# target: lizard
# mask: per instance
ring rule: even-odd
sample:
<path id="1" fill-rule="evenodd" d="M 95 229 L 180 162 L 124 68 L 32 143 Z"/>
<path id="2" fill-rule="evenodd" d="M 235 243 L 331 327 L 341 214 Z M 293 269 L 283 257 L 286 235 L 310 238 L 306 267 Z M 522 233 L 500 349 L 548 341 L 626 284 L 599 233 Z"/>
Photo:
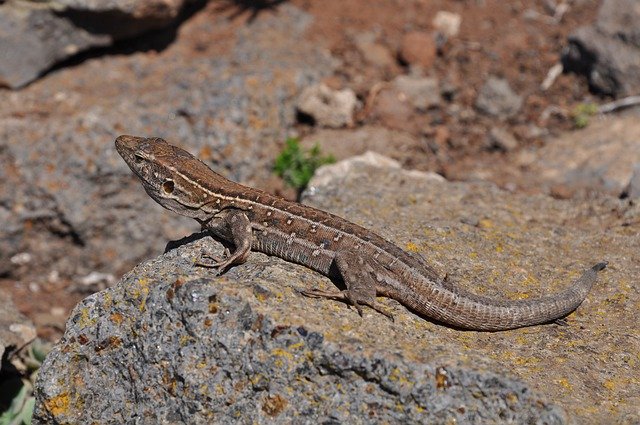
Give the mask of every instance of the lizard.
<path id="1" fill-rule="evenodd" d="M 373 232 L 331 213 L 282 198 L 232 181 L 215 172 L 203 162 L 186 151 L 159 138 L 122 135 L 115 140 L 116 150 L 141 182 L 148 195 L 166 209 L 194 219 L 217 240 L 224 242 L 234 250 L 226 249 L 223 259 L 202 255 L 196 265 L 214 268 L 219 274 L 246 261 L 251 251 L 258 251 L 304 266 L 330 278 L 345 289 L 337 291 L 307 290 L 302 295 L 345 301 L 363 315 L 362 305 L 391 317 L 386 310 L 378 306 L 376 296 L 393 298 L 422 317 L 461 330 L 497 331 L 541 324 L 560 320 L 576 309 L 586 297 L 596 280 L 597 273 L 606 267 L 607 262 L 600 262 L 588 269 L 566 289 L 540 298 L 519 300 L 498 300 L 473 294 L 459 289 L 447 279 L 443 279 L 422 257 L 410 254 Z"/>

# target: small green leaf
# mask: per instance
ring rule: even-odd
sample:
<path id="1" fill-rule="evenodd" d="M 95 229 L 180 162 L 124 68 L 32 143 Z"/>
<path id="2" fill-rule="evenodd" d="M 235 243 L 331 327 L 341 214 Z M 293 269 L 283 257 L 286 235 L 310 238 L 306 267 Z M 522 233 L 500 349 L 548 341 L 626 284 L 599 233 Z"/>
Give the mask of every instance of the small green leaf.
<path id="1" fill-rule="evenodd" d="M 305 188 L 318 167 L 322 165 L 335 162 L 335 158 L 331 155 L 322 157 L 319 145 L 317 144 L 307 151 L 303 151 L 297 138 L 290 138 L 285 141 L 285 146 L 274 162 L 274 172 L 285 181 L 286 184 L 300 192 Z"/>

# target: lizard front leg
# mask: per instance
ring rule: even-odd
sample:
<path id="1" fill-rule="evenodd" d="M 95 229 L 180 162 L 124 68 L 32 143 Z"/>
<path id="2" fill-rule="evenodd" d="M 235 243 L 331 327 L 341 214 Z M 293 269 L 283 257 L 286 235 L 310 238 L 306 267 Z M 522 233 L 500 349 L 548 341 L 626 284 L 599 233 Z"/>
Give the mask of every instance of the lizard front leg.
<path id="1" fill-rule="evenodd" d="M 356 253 L 352 252 L 344 253 L 339 251 L 334 260 L 334 264 L 343 280 L 347 289 L 339 292 L 317 290 L 303 291 L 302 294 L 307 296 L 314 297 L 327 298 L 346 302 L 354 306 L 362 317 L 362 305 L 367 306 L 393 320 L 393 316 L 388 312 L 378 306 L 376 302 L 377 285 L 375 271 L 369 261 L 376 261 L 374 260 L 368 260 Z"/>
<path id="2" fill-rule="evenodd" d="M 203 225 L 203 228 L 210 232 L 213 236 L 231 243 L 235 249 L 231 254 L 227 249 L 225 258 L 221 259 L 215 258 L 208 255 L 202 256 L 213 260 L 213 263 L 208 263 L 202 262 L 202 258 L 195 264 L 199 266 L 217 269 L 219 274 L 223 273 L 231 266 L 244 263 L 250 253 L 252 237 L 252 230 L 250 221 L 244 211 L 239 209 L 225 209 L 218 213 L 210 220 Z"/>

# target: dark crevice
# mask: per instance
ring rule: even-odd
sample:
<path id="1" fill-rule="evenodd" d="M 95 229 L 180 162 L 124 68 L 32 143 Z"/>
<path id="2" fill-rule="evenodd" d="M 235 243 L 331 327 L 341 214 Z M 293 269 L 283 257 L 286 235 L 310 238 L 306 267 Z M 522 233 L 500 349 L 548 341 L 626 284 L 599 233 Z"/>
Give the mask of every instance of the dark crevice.
<path id="1" fill-rule="evenodd" d="M 43 73 L 41 77 L 61 69 L 78 65 L 89 59 L 112 55 L 129 55 L 139 52 L 162 51 L 171 45 L 176 38 L 178 28 L 206 5 L 206 0 L 196 0 L 185 5 L 176 19 L 165 27 L 158 29 L 153 29 L 153 25 L 158 25 L 159 21 L 150 21 L 145 23 L 149 28 L 144 30 L 145 32 L 137 36 L 132 36 L 133 31 L 140 32 L 140 21 L 119 11 L 112 11 L 99 13 L 76 10 L 68 10 L 58 13 L 59 16 L 67 18 L 77 27 L 96 35 L 105 34 L 117 39 L 111 46 L 90 48 L 57 63 Z M 121 28 L 115 31 L 113 29 L 113 19 L 117 19 Z"/>

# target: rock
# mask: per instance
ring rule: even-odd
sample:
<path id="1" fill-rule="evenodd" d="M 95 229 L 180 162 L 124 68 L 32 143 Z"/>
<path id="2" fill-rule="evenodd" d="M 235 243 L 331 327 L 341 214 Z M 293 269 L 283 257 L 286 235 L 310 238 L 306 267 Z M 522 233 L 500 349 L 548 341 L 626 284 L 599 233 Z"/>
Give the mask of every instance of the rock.
<path id="1" fill-rule="evenodd" d="M 435 29 L 447 37 L 450 38 L 454 37 L 458 35 L 462 18 L 459 14 L 446 11 L 438 11 L 432 21 L 432 23 Z"/>
<path id="2" fill-rule="evenodd" d="M 423 111 L 431 107 L 437 106 L 441 103 L 440 89 L 438 80 L 434 78 L 418 77 L 400 75 L 393 80 L 392 85 L 399 93 L 407 98 L 409 102 L 416 110 Z"/>
<path id="3" fill-rule="evenodd" d="M 369 114 L 382 125 L 391 129 L 410 132 L 416 127 L 416 123 L 411 118 L 414 112 L 414 108 L 409 102 L 407 96 L 393 87 L 393 86 L 382 88 L 376 95 Z"/>
<path id="4" fill-rule="evenodd" d="M 18 351 L 36 338 L 36 331 L 31 321 L 18 311 L 14 305 L 9 294 L 3 290 L 0 290 L 0 360 L 0 370 L 2 369 L 4 361 L 11 362 L 12 358 Z M 26 372 L 25 369 L 20 372 Z"/>
<path id="5" fill-rule="evenodd" d="M 494 116 L 503 119 L 512 117 L 518 113 L 522 105 L 523 101 L 522 97 L 513 92 L 507 80 L 494 77 L 490 77 L 481 88 L 475 105 L 478 110 L 486 114 Z"/>
<path id="6" fill-rule="evenodd" d="M 80 11 L 94 13 L 100 13 L 117 11 L 125 15 L 133 17 L 137 19 L 146 19 L 160 21 L 164 21 L 176 18 L 181 9 L 186 2 L 185 0 L 57 0 L 57 3 L 63 7 L 66 11 Z M 122 31 L 125 29 L 121 28 L 117 31 Z"/>
<path id="7" fill-rule="evenodd" d="M 151 200 L 114 149 L 114 138 L 121 134 L 160 136 L 190 151 L 230 178 L 261 187 L 272 174 L 273 148 L 287 138 L 287 132 L 296 122 L 295 109 L 296 93 L 333 73 L 336 62 L 324 49 L 309 40 L 305 34 L 312 22 L 311 16 L 290 4 L 279 5 L 277 14 L 264 13 L 249 26 L 235 26 L 218 14 L 216 19 L 193 19 L 185 23 L 185 37 L 172 48 L 162 52 L 163 60 L 158 61 L 155 53 L 97 57 L 71 68 L 58 70 L 39 82 L 18 91 L 3 93 L 0 109 L 0 276 L 23 284 L 36 283 L 46 289 L 52 286 L 47 277 L 52 273 L 89 291 L 102 283 L 85 287 L 79 281 L 95 272 L 119 276 L 143 259 L 160 254 L 169 241 L 180 239 L 198 228 L 197 223 L 166 211 Z M 194 33 L 216 38 L 216 48 L 224 48 L 225 55 L 196 52 L 192 46 Z M 215 13 L 216 4 L 211 3 L 201 16 Z"/>
<path id="8" fill-rule="evenodd" d="M 599 93 L 618 97 L 636 95 L 640 90 L 640 11 L 636 0 L 604 0 L 598 14 L 598 18 L 594 24 L 577 29 L 568 39 L 568 46 L 563 50 L 562 59 L 565 69 L 586 75 L 592 89 Z"/>
<path id="9" fill-rule="evenodd" d="M 425 32 L 417 31 L 413 31 L 404 35 L 401 44 L 399 55 L 402 62 L 413 67 L 419 67 L 425 70 L 431 68 L 436 57 L 437 51 L 436 42 L 433 35 Z"/>
<path id="10" fill-rule="evenodd" d="M 374 168 L 384 170 L 397 169 L 401 169 L 400 163 L 388 157 L 372 151 L 367 151 L 360 155 L 354 156 L 340 162 L 323 166 L 317 169 L 306 193 L 309 196 L 314 193 L 320 188 L 332 185 L 337 176 L 347 176 L 359 169 L 363 167 Z M 411 176 L 426 179 L 433 179 L 434 181 L 441 182 L 445 181 L 444 177 L 432 172 L 423 172 L 415 170 L 408 170 L 404 172 Z"/>
<path id="11" fill-rule="evenodd" d="M 136 267 L 113 287 L 84 299 L 75 309 L 67 322 L 65 336 L 46 358 L 36 381 L 36 410 L 33 423 L 128 423 L 142 417 L 150 423 L 231 423 L 239 417 L 249 423 L 305 423 L 348 422 L 356 417 L 379 423 L 606 423 L 613 409 L 621 417 L 635 413 L 640 396 L 633 385 L 634 357 L 640 346 L 634 332 L 638 323 L 640 295 L 632 285 L 639 266 L 629 253 L 640 250 L 635 232 L 615 231 L 624 219 L 614 213 L 608 227 L 599 230 L 588 219 L 576 220 L 585 211 L 596 218 L 620 208 L 629 222 L 640 219 L 640 207 L 630 208 L 624 201 L 612 199 L 565 201 L 507 193 L 485 183 L 451 183 L 427 173 L 406 172 L 390 161 L 371 155 L 351 160 L 344 168 L 322 171 L 305 196 L 305 201 L 374 229 L 413 253 L 427 255 L 429 262 L 458 287 L 492 297 L 520 298 L 557 292 L 585 268 L 605 257 L 615 266 L 607 269 L 577 312 L 568 316 L 568 326 L 548 325 L 497 333 L 463 332 L 424 320 L 393 301 L 380 299 L 382 306 L 394 313 L 394 321 L 366 308 L 363 318 L 342 303 L 304 297 L 299 291 L 310 288 L 337 291 L 333 283 L 306 268 L 256 253 L 221 277 L 192 264 L 203 250 L 215 255 L 224 249 L 207 237 L 181 246 Z M 548 400 L 563 400 L 560 408 Z"/>
<path id="12" fill-rule="evenodd" d="M 556 193 L 561 185 L 565 194 L 603 192 L 617 197 L 627 190 L 628 183 L 633 179 L 634 168 L 640 161 L 640 146 L 637 141 L 640 133 L 640 123 L 637 116 L 632 115 L 623 117 L 618 117 L 596 120 L 584 129 L 567 133 L 547 143 L 538 153 L 536 161 L 531 166 L 531 181 L 540 187 L 555 187 Z"/>
<path id="13" fill-rule="evenodd" d="M 391 68 L 395 65 L 395 60 L 390 50 L 382 44 L 378 43 L 372 35 L 368 34 L 361 34 L 355 38 L 355 43 L 356 47 L 365 60 L 371 65 L 382 68 Z"/>
<path id="14" fill-rule="evenodd" d="M 118 40 L 133 37 L 149 30 L 165 27 L 177 18 L 185 0 L 111 0 L 107 1 L 85 0 L 62 0 L 54 2 L 23 1 L 19 2 L 1 2 L 0 7 L 0 55 L 3 59 L 0 63 L 0 84 L 13 88 L 19 88 L 34 80 L 53 65 L 90 48 L 107 46 Z"/>
<path id="15" fill-rule="evenodd" d="M 299 112 L 311 118 L 315 124 L 323 127 L 338 128 L 353 125 L 353 117 L 357 101 L 356 95 L 351 89 L 333 90 L 324 84 L 318 84 L 304 89 L 298 99 L 296 106 Z"/>
<path id="16" fill-rule="evenodd" d="M 509 131 L 504 128 L 496 127 L 492 127 L 489 133 L 488 138 L 490 148 L 498 149 L 504 151 L 509 151 L 513 150 L 518 147 L 518 142 L 514 136 Z"/>

